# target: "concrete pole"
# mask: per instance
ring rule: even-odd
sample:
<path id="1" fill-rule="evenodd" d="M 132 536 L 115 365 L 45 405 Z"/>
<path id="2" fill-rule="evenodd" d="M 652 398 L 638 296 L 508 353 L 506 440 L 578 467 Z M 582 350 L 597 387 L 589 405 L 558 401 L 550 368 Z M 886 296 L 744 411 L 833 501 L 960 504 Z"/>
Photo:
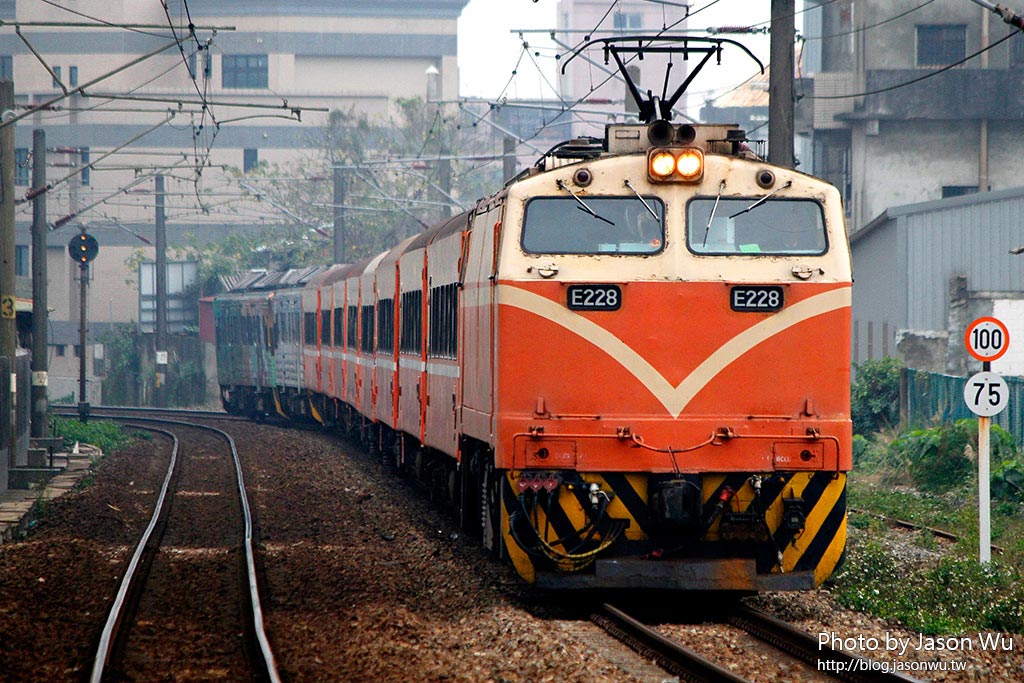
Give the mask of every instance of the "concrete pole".
<path id="1" fill-rule="evenodd" d="M 506 182 L 512 179 L 517 174 L 517 160 L 515 155 L 516 149 L 516 139 L 508 134 L 503 137 L 503 180 Z"/>
<path id="2" fill-rule="evenodd" d="M 334 264 L 341 264 L 346 262 L 346 240 L 344 203 L 346 199 L 346 189 L 345 179 L 342 168 L 338 166 L 333 166 L 333 204 L 334 231 L 333 235 L 334 259 Z"/>
<path id="3" fill-rule="evenodd" d="M 46 194 L 42 193 L 33 199 L 32 247 L 32 275 L 33 303 L 31 364 L 32 372 L 31 403 L 32 407 L 30 437 L 39 438 L 47 436 L 48 388 L 48 312 L 47 289 L 48 284 L 47 257 Z M 33 133 L 33 169 L 32 188 L 43 188 L 46 183 L 46 153 L 45 130 L 35 129 Z"/>
<path id="4" fill-rule="evenodd" d="M 164 408 L 167 404 L 167 338 L 167 288 L 166 277 L 167 273 L 165 197 L 164 178 L 161 174 L 156 174 L 155 179 L 155 282 L 156 307 L 155 334 L 154 339 L 157 382 L 154 397 L 156 406 Z"/>
<path id="5" fill-rule="evenodd" d="M 987 119 L 982 119 L 979 123 L 979 155 L 978 192 L 989 192 L 989 128 Z M 981 41 L 980 49 L 984 50 L 980 56 L 979 66 L 983 69 L 989 68 L 989 53 L 986 49 L 990 44 L 990 15 L 988 9 L 982 8 L 981 13 Z"/>
<path id="6" fill-rule="evenodd" d="M 6 426 L 0 432 L 10 435 L 9 443 L 5 444 L 13 462 L 16 441 L 15 436 L 13 381 L 16 359 L 16 258 L 14 162 L 15 148 L 14 125 L 9 125 L 0 130 L 0 355 L 10 359 L 10 376 L 0 377 L 0 391 L 10 394 L 12 410 L 0 416 Z M 5 113 L 14 111 L 14 83 L 9 81 L 0 81 L 0 118 L 5 118 Z"/>
<path id="7" fill-rule="evenodd" d="M 769 140 L 768 159 L 769 163 L 792 168 L 795 162 L 794 153 L 794 96 L 793 89 L 795 22 L 795 0 L 771 0 L 770 54 L 771 60 L 769 90 Z"/>
<path id="8" fill-rule="evenodd" d="M 451 159 L 448 158 L 449 152 L 446 145 L 442 145 L 439 153 L 441 157 L 438 162 L 439 184 L 440 187 L 439 200 L 445 204 L 440 208 L 439 215 L 440 221 L 444 221 L 452 215 L 452 208 L 449 202 L 451 201 L 452 177 L 452 170 Z"/>

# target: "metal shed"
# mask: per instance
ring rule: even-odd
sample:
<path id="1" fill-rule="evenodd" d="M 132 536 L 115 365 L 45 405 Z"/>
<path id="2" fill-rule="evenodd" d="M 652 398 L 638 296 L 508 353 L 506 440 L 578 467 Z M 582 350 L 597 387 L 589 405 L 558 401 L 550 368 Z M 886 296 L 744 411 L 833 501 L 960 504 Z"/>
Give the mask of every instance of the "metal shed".
<path id="1" fill-rule="evenodd" d="M 1017 342 L 994 369 L 1005 374 L 1024 374 L 1024 255 L 1011 254 L 1011 250 L 1024 245 L 1024 187 L 891 207 L 851 237 L 854 270 L 852 348 L 854 363 L 889 355 L 902 357 L 909 367 L 963 375 L 970 367 L 962 342 L 966 324 L 980 315 L 996 315 L 1009 325 L 1012 339 Z"/>

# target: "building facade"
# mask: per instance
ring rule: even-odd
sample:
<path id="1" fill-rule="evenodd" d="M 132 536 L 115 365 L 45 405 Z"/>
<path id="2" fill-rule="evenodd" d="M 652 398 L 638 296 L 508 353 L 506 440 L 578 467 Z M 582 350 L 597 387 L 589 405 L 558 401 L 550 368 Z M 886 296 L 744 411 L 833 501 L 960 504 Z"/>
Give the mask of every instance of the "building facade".
<path id="1" fill-rule="evenodd" d="M 53 229 L 48 239 L 49 305 L 56 330 L 67 330 L 77 319 L 77 269 L 66 253 L 67 240 L 84 228 L 100 240 L 100 255 L 94 263 L 88 307 L 103 324 L 147 322 L 146 271 L 137 264 L 154 259 L 153 235 L 157 200 L 156 175 L 162 175 L 169 248 L 184 246 L 178 239 L 192 232 L 211 239 L 238 230 L 268 230 L 290 219 L 272 206 L 256 200 L 239 179 L 259 164 L 286 164 L 312 154 L 322 142 L 330 111 L 357 112 L 384 118 L 393 112 L 397 98 L 457 98 L 456 22 L 467 0 L 352 0 L 342 3 L 329 0 L 210 0 L 203 2 L 150 2 L 76 0 L 70 10 L 31 0 L 0 0 L 0 77 L 15 81 L 16 114 L 52 101 L 52 105 L 16 122 L 15 145 L 19 275 L 28 273 L 32 202 L 24 201 L 31 184 L 32 130 L 43 129 L 47 137 L 47 218 Z M 63 333 L 50 340 L 55 374 L 72 346 Z M 114 26 L 55 26 L 54 22 L 86 23 L 93 17 Z M 182 266 L 178 285 L 187 286 L 188 268 Z M 110 73 L 138 59 L 138 63 L 105 78 Z M 91 365 L 96 350 L 85 350 Z M 65 394 L 63 385 L 50 393 Z"/>
<path id="2" fill-rule="evenodd" d="M 618 1 L 609 12 L 609 3 L 602 0 L 560 0 L 558 7 L 556 41 L 560 50 L 568 52 L 584 44 L 587 38 L 602 38 L 631 35 L 656 35 L 666 27 L 672 27 L 667 33 L 677 35 L 686 29 L 686 7 L 678 5 L 629 0 Z M 568 62 L 568 53 L 560 59 L 566 68 L 559 70 L 559 92 L 565 104 L 574 106 L 573 134 L 603 137 L 605 124 L 636 117 L 637 109 L 613 60 L 606 64 L 601 48 L 591 48 Z M 642 59 L 624 58 L 633 80 L 640 86 L 642 93 L 649 89 L 658 94 L 663 89 L 669 56 L 648 52 Z M 669 95 L 686 77 L 688 64 L 676 56 L 674 60 Z M 685 94 L 675 108 L 680 112 L 686 109 Z"/>
<path id="3" fill-rule="evenodd" d="M 1024 344 L 1015 343 L 1024 330 L 1024 256 L 1010 252 L 1024 245 L 1020 217 L 1024 212 L 1024 188 L 1014 188 L 889 208 L 853 236 L 851 242 L 855 276 L 853 291 L 852 353 L 854 363 L 896 355 L 914 369 L 957 375 L 980 369 L 980 364 L 970 359 L 963 344 L 967 324 L 981 316 L 995 316 L 1008 325 L 1013 343 L 1006 355 L 991 364 L 994 371 L 1010 375 L 1024 375 Z"/>
<path id="4" fill-rule="evenodd" d="M 889 207 L 1020 186 L 1019 159 L 1024 150 L 1024 40 L 1018 35 L 1002 40 L 1015 31 L 990 12 L 970 2 L 921 3 L 916 0 L 843 0 L 824 2 L 809 2 L 803 42 L 803 72 L 813 78 L 812 89 L 797 92 L 802 105 L 812 102 L 811 128 L 803 133 L 813 136 L 813 172 L 832 181 L 843 191 L 852 230 L 861 229 Z"/>

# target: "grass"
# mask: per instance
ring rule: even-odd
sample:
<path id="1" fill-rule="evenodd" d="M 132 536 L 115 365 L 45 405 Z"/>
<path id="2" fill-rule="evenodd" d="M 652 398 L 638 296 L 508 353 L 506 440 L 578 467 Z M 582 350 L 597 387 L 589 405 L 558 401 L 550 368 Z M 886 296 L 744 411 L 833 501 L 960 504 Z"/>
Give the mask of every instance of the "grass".
<path id="1" fill-rule="evenodd" d="M 133 435 L 127 432 L 118 424 L 106 421 L 92 421 L 84 423 L 74 418 L 54 417 L 54 428 L 57 435 L 64 437 L 65 443 L 69 448 L 77 441 L 95 446 L 106 454 L 124 448 L 132 442 Z"/>
<path id="2" fill-rule="evenodd" d="M 867 477 L 859 479 L 854 474 L 849 481 L 848 498 L 849 506 L 953 532 L 961 538 L 960 542 L 941 550 L 933 535 L 920 531 L 901 544 L 893 543 L 884 521 L 851 513 L 846 565 L 829 581 L 834 595 L 845 606 L 897 621 L 927 634 L 957 634 L 975 630 L 1024 632 L 1024 510 L 1019 503 L 997 503 L 992 506 L 993 542 L 1006 547 L 1004 555 L 994 555 L 992 562 L 982 566 L 978 559 L 978 511 L 976 494 L 967 485 L 945 494 L 924 494 L 907 488 L 884 486 Z"/>

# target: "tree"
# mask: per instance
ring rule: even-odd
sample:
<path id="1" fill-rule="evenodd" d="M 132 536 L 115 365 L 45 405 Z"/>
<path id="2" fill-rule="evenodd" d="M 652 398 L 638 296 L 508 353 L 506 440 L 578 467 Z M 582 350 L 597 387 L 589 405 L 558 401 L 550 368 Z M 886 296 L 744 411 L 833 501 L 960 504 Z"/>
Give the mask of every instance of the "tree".
<path id="1" fill-rule="evenodd" d="M 248 235 L 232 234 L 214 243 L 196 241 L 184 254 L 199 261 L 204 295 L 220 274 L 254 268 L 291 268 L 330 263 L 333 252 L 333 167 L 341 166 L 348 190 L 345 203 L 346 247 L 349 262 L 369 257 L 424 229 L 500 187 L 501 171 L 495 141 L 459 124 L 457 114 L 448 115 L 442 106 L 415 99 L 397 99 L 393 118 L 377 121 L 362 113 L 331 111 L 328 125 L 321 129 L 313 152 L 297 162 L 286 164 L 260 164 L 248 174 L 235 171 L 236 181 L 254 197 L 250 203 L 269 205 L 283 220 L 272 232 Z M 471 153 L 477 156 L 495 155 L 495 161 L 458 159 Z M 445 175 L 450 162 L 451 190 Z"/>

